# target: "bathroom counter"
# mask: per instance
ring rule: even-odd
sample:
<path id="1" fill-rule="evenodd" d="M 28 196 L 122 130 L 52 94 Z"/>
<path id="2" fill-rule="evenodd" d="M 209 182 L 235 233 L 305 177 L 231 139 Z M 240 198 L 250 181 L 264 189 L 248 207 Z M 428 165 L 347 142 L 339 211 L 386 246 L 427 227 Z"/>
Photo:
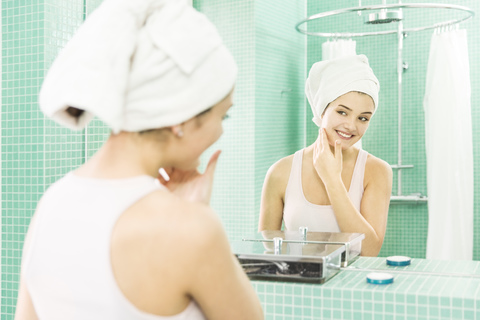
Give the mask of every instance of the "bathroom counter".
<path id="1" fill-rule="evenodd" d="M 347 268 L 342 270 L 324 284 L 310 284 L 279 282 L 251 281 L 264 306 L 265 319 L 376 319 L 480 319 L 480 261 L 446 261 L 419 259 L 412 259 L 411 265 L 403 267 L 387 266 L 385 258 L 360 257 Z M 374 285 L 366 282 L 366 275 L 373 271 L 389 273 L 394 276 L 394 283 L 385 285 Z"/>

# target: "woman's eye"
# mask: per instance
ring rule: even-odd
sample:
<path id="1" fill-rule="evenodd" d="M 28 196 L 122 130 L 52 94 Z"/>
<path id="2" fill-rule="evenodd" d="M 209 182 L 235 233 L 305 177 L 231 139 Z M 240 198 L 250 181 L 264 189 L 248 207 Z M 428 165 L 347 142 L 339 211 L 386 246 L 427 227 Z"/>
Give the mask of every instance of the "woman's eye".
<path id="1" fill-rule="evenodd" d="M 359 120 L 363 122 L 369 121 L 369 119 L 365 117 L 359 117 Z"/>
<path id="2" fill-rule="evenodd" d="M 346 115 L 346 112 L 342 111 L 338 111 L 338 114 L 342 115 Z"/>

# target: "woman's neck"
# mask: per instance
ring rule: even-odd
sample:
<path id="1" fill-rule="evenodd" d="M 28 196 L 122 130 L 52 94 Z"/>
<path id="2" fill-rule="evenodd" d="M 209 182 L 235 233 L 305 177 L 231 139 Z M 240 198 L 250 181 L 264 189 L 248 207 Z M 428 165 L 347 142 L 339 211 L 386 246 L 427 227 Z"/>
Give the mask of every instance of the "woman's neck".
<path id="1" fill-rule="evenodd" d="M 104 145 L 99 149 L 97 153 L 76 171 L 76 174 L 83 176 L 101 178 L 125 178 L 143 175 L 149 175 L 157 178 L 159 168 L 162 167 L 162 158 L 159 146 L 151 146 L 149 142 L 139 138 L 136 133 L 130 133 L 122 132 L 115 135 L 111 135 Z"/>
<path id="2" fill-rule="evenodd" d="M 352 160 L 356 160 L 356 159 L 358 155 L 359 149 L 353 146 L 350 147 L 344 150 L 342 150 L 342 158 L 343 162 L 347 162 Z M 314 143 L 306 148 L 306 152 L 313 155 L 313 153 Z M 333 155 L 335 152 L 334 147 L 330 146 L 330 149 Z"/>

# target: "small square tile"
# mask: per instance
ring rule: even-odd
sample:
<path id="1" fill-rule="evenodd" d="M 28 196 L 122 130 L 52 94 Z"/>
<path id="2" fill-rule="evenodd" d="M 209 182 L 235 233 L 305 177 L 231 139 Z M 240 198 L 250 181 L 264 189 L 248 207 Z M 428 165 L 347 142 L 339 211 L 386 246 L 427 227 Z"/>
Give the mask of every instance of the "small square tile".
<path id="1" fill-rule="evenodd" d="M 363 316 L 362 312 L 358 311 L 354 311 L 353 314 L 353 320 L 363 320 Z"/>
<path id="2" fill-rule="evenodd" d="M 414 295 L 407 295 L 406 298 L 406 302 L 410 304 L 416 304 L 416 296 Z"/>
<path id="3" fill-rule="evenodd" d="M 474 320 L 475 318 L 475 314 L 473 310 L 464 310 L 463 313 L 463 319 L 466 320 Z"/>
<path id="4" fill-rule="evenodd" d="M 324 309 L 322 312 L 323 318 L 326 319 L 330 319 L 332 314 L 332 311 L 329 309 Z"/>
<path id="5" fill-rule="evenodd" d="M 440 311 L 440 316 L 443 318 L 450 318 L 451 316 L 451 309 L 443 308 L 441 308 Z"/>
<path id="6" fill-rule="evenodd" d="M 333 310 L 333 317 L 331 318 L 336 319 L 341 319 L 342 317 L 342 312 L 339 310 Z"/>
<path id="7" fill-rule="evenodd" d="M 416 315 L 417 314 L 417 310 L 416 305 L 407 305 L 406 307 L 407 315 L 412 316 L 412 315 Z"/>
<path id="8" fill-rule="evenodd" d="M 441 297 L 440 300 L 441 306 L 444 307 L 450 307 L 451 305 L 451 299 L 448 297 Z"/>
<path id="9" fill-rule="evenodd" d="M 417 308 L 417 314 L 420 316 L 427 316 L 428 314 L 428 310 L 427 306 L 423 305 L 419 305 Z"/>
<path id="10" fill-rule="evenodd" d="M 363 316 L 363 320 L 373 320 L 373 314 L 369 312 L 364 312 Z"/>
<path id="11" fill-rule="evenodd" d="M 420 305 L 427 305 L 428 301 L 428 297 L 424 295 L 419 295 L 417 298 L 417 303 Z"/>
<path id="12" fill-rule="evenodd" d="M 452 307 L 457 308 L 462 308 L 463 306 L 463 300 L 459 298 L 453 298 L 452 301 Z"/>

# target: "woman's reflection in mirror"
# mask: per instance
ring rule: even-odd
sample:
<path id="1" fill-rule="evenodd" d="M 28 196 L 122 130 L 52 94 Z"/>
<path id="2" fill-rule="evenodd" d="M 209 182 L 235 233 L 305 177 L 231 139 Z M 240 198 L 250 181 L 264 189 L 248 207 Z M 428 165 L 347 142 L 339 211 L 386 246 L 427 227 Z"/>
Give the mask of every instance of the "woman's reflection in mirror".
<path id="1" fill-rule="evenodd" d="M 259 230 L 280 230 L 283 222 L 286 230 L 297 230 L 301 226 L 307 226 L 309 231 L 328 232 L 363 233 L 365 238 L 362 244 L 362 256 L 377 256 L 384 240 L 392 183 L 392 169 L 387 163 L 356 146 L 365 133 L 374 114 L 378 108 L 379 83 L 364 55 L 356 55 L 318 62 L 313 65 L 306 82 L 305 91 L 314 116 L 313 121 L 319 127 L 318 136 L 314 143 L 280 160 L 271 166 L 266 176 L 262 192 Z"/>

